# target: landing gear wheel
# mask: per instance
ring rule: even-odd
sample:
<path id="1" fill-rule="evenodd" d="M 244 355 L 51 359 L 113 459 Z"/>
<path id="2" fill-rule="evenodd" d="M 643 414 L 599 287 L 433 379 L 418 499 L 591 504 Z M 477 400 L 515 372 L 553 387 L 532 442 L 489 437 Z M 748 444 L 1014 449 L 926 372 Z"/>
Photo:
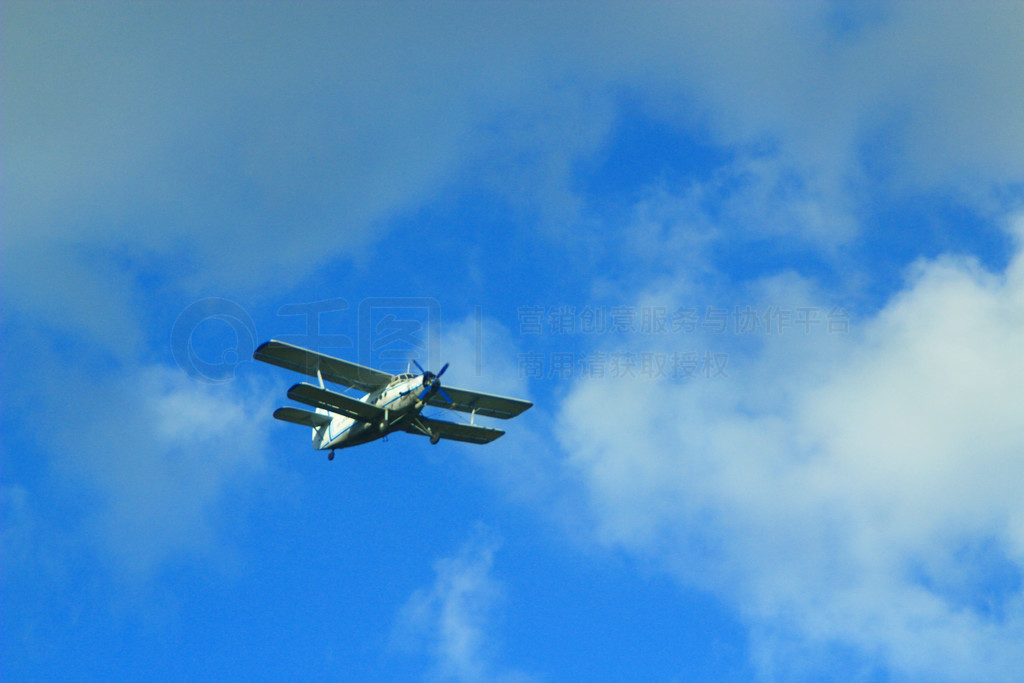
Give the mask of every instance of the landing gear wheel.
<path id="1" fill-rule="evenodd" d="M 439 433 L 435 433 L 430 436 L 430 442 L 432 445 L 436 445 L 439 441 L 441 437 Z"/>
<path id="2" fill-rule="evenodd" d="M 329 461 L 333 461 L 335 454 L 334 450 L 332 450 L 328 455 L 328 459 Z"/>

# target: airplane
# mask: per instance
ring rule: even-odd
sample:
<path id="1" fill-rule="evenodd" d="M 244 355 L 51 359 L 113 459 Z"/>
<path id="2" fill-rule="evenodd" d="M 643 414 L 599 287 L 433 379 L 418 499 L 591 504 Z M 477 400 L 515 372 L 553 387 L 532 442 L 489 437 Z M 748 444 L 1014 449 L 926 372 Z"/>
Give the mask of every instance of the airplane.
<path id="1" fill-rule="evenodd" d="M 434 445 L 443 439 L 479 444 L 489 443 L 503 435 L 505 431 L 475 424 L 476 415 L 508 419 L 516 416 L 532 406 L 533 402 L 451 387 L 442 387 L 440 378 L 448 368 L 448 362 L 436 373 L 425 370 L 413 359 L 420 374 L 408 372 L 395 375 L 272 339 L 260 345 L 252 354 L 255 359 L 317 378 L 319 386 L 303 382 L 295 384 L 287 392 L 288 398 L 315 408 L 311 411 L 293 407 L 278 408 L 273 415 L 276 419 L 313 428 L 312 442 L 315 449 L 329 451 L 328 460 L 334 460 L 334 450 L 363 444 L 399 431 L 427 436 Z M 444 421 L 422 415 L 422 409 L 428 405 L 471 413 L 469 424 Z M 366 393 L 360 399 L 328 390 L 324 380 Z"/>

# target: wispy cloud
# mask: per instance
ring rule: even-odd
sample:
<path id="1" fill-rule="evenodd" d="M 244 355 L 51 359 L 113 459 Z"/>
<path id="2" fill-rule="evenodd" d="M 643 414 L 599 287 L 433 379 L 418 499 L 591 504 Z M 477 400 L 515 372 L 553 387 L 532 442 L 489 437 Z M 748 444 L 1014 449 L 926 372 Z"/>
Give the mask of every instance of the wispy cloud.
<path id="1" fill-rule="evenodd" d="M 459 386 L 513 397 L 528 398 L 528 388 L 526 380 L 518 370 L 517 359 L 521 351 L 513 341 L 512 333 L 499 322 L 477 310 L 460 320 L 456 320 L 444 326 L 441 337 L 441 351 L 445 361 L 451 361 L 451 368 L 446 374 L 446 379 Z"/>
<path id="2" fill-rule="evenodd" d="M 242 383 L 214 385 L 197 382 L 175 369 L 156 366 L 139 368 L 124 378 L 114 377 L 102 382 L 90 381 L 88 390 L 76 385 L 74 373 L 61 378 L 71 405 L 50 404 L 47 410 L 66 416 L 54 426 L 44 448 L 59 443 L 62 447 L 49 454 L 52 481 L 62 490 L 75 491 L 77 503 L 84 503 L 81 519 L 62 522 L 61 529 L 100 554 L 116 574 L 144 581 L 162 567 L 203 558 L 214 565 L 229 561 L 234 550 L 224 537 L 225 506 L 247 505 L 249 485 L 268 471 L 269 392 Z M 91 403 L 78 402 L 85 395 L 92 395 Z"/>
<path id="3" fill-rule="evenodd" d="M 501 667 L 500 663 L 497 630 L 500 608 L 505 596 L 501 582 L 493 576 L 494 557 L 500 547 L 500 539 L 494 530 L 478 524 L 470 538 L 455 556 L 438 560 L 434 565 L 436 577 L 431 587 L 414 592 L 399 614 L 395 635 L 396 643 L 409 649 L 422 648 L 432 661 L 431 675 L 444 680 L 475 681 L 495 680 L 512 681 L 535 680 L 531 676 Z"/>

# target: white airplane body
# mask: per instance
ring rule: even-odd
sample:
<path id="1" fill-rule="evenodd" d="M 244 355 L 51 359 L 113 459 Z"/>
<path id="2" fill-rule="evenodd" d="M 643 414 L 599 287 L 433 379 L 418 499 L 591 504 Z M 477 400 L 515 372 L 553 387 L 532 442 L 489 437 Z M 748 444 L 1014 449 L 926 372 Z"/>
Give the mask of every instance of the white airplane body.
<path id="1" fill-rule="evenodd" d="M 278 341 L 273 340 L 260 345 L 253 354 L 255 359 L 316 377 L 320 384 L 297 383 L 289 389 L 287 397 L 315 408 L 311 411 L 292 407 L 283 407 L 275 411 L 274 418 L 312 428 L 312 443 L 317 450 L 330 450 L 329 459 L 333 459 L 335 449 L 350 447 L 379 439 L 397 430 L 428 436 L 434 445 L 442 438 L 478 444 L 489 443 L 505 433 L 501 430 L 475 424 L 475 415 L 509 419 L 532 407 L 532 402 L 450 387 L 442 388 L 439 377 L 447 370 L 448 363 L 436 374 L 423 369 L 414 361 L 422 374 L 406 373 L 395 375 Z M 426 417 L 421 414 L 426 404 L 467 412 L 472 416 L 469 424 L 449 422 Z M 359 399 L 332 391 L 325 387 L 325 380 L 366 392 Z"/>

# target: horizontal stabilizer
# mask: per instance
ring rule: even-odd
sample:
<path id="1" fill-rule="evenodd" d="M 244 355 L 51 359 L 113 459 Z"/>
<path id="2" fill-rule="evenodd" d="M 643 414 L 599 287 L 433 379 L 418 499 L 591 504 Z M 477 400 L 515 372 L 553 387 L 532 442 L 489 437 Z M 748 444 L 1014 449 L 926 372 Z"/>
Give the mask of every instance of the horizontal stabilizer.
<path id="1" fill-rule="evenodd" d="M 276 410 L 273 415 L 277 419 L 288 422 L 315 428 L 331 422 L 331 416 L 304 410 L 292 407 L 283 407 Z"/>
<path id="2" fill-rule="evenodd" d="M 381 420 L 384 415 L 384 410 L 377 406 L 325 389 L 306 383 L 298 383 L 289 389 L 287 397 L 299 402 L 346 416 L 360 421 L 373 423 Z"/>

